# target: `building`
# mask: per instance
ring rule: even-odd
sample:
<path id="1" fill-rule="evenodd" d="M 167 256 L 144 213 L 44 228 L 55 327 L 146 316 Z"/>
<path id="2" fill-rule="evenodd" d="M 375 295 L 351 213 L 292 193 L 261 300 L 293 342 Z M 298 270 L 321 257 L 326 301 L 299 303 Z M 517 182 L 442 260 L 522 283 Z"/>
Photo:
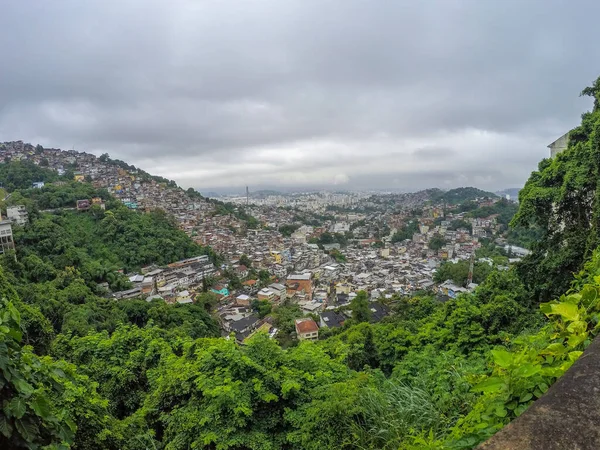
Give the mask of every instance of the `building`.
<path id="1" fill-rule="evenodd" d="M 286 287 L 283 285 L 278 283 L 274 283 L 268 286 L 268 288 L 272 291 L 273 291 L 275 295 L 275 299 L 279 301 L 285 299 L 286 295 Z"/>
<path id="2" fill-rule="evenodd" d="M 268 288 L 263 288 L 258 292 L 257 296 L 258 300 L 266 300 L 272 303 L 275 299 L 275 292 Z"/>
<path id="3" fill-rule="evenodd" d="M 87 210 L 90 208 L 90 201 L 87 199 L 83 199 L 81 200 L 77 200 L 76 203 L 76 207 L 78 211 L 82 211 Z"/>
<path id="4" fill-rule="evenodd" d="M 325 311 L 320 314 L 320 327 L 336 328 L 341 327 L 346 319 L 344 315 L 339 313 L 335 311 L 329 310 L 330 311 Z"/>
<path id="5" fill-rule="evenodd" d="M 8 219 L 12 221 L 18 225 L 24 225 L 28 223 L 28 213 L 24 205 L 16 205 L 18 206 L 8 207 L 7 210 L 7 215 Z"/>
<path id="6" fill-rule="evenodd" d="M 236 296 L 236 302 L 235 300 L 236 305 L 241 306 L 249 306 L 250 304 L 251 299 L 250 296 L 243 294 Z"/>
<path id="7" fill-rule="evenodd" d="M 11 221 L 5 220 L 0 222 L 0 252 L 4 253 L 9 250 L 15 250 L 15 248 L 12 233 L 12 225 Z"/>
<path id="8" fill-rule="evenodd" d="M 301 274 L 292 274 L 288 276 L 286 283 L 288 297 L 292 297 L 299 294 L 305 296 L 307 300 L 311 300 L 312 296 L 312 278 L 310 273 L 303 273 Z"/>
<path id="9" fill-rule="evenodd" d="M 550 150 L 550 157 L 554 157 L 558 154 L 562 152 L 568 147 L 569 137 L 569 131 L 547 146 Z"/>
<path id="10" fill-rule="evenodd" d="M 301 319 L 296 319 L 295 322 L 296 333 L 299 340 L 318 340 L 318 326 L 314 320 L 310 318 L 303 318 Z"/>

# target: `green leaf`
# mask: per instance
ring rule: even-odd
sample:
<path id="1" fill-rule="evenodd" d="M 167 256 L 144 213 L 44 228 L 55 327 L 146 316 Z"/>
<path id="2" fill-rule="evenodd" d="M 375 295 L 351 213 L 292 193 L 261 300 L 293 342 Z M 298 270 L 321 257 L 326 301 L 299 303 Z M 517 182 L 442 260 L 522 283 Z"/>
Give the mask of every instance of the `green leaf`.
<path id="1" fill-rule="evenodd" d="M 28 420 L 19 419 L 15 421 L 15 426 L 20 435 L 27 441 L 33 441 L 36 437 L 38 430 L 38 428 L 35 424 Z"/>
<path id="2" fill-rule="evenodd" d="M 11 412 L 13 417 L 17 419 L 21 419 L 24 415 L 26 411 L 26 403 L 24 399 L 20 397 L 14 397 L 10 402 L 8 407 Z"/>
<path id="3" fill-rule="evenodd" d="M 532 399 L 533 395 L 533 394 L 529 392 L 522 395 L 519 400 L 520 403 L 524 403 L 527 402 Z"/>
<path id="4" fill-rule="evenodd" d="M 37 415 L 44 419 L 48 419 L 50 415 L 50 407 L 45 397 L 40 395 L 39 394 L 30 404 L 30 405 Z"/>
<path id="5" fill-rule="evenodd" d="M 479 383 L 472 388 L 473 391 L 490 392 L 494 392 L 502 389 L 506 387 L 506 384 L 503 378 L 499 377 L 491 377 Z"/>
<path id="6" fill-rule="evenodd" d="M 495 413 L 498 417 L 506 417 L 507 413 L 506 409 L 500 406 L 496 408 Z"/>
<path id="7" fill-rule="evenodd" d="M 14 380 L 14 384 L 17 389 L 19 392 L 27 397 L 32 394 L 34 390 L 33 388 L 29 383 L 22 379 L 18 378 Z"/>
<path id="8" fill-rule="evenodd" d="M 508 368 L 512 365 L 514 358 L 513 354 L 505 350 L 492 350 L 491 352 L 495 363 L 503 368 Z"/>
<path id="9" fill-rule="evenodd" d="M 571 303 L 562 302 L 560 303 L 551 305 L 552 315 L 559 315 L 566 320 L 570 321 L 579 320 L 579 314 L 578 305 Z"/>
<path id="10" fill-rule="evenodd" d="M 578 320 L 571 322 L 567 328 L 567 330 L 571 333 L 577 334 L 584 333 L 587 329 L 587 322 L 581 320 Z"/>
<path id="11" fill-rule="evenodd" d="M 9 438 L 12 434 L 12 426 L 8 420 L 4 415 L 0 415 L 0 433 L 2 433 L 5 437 Z"/>
<path id="12" fill-rule="evenodd" d="M 553 303 L 549 303 L 549 302 L 547 303 L 541 303 L 540 305 L 540 309 L 542 312 L 543 313 L 547 315 L 552 313 L 552 307 Z"/>
<path id="13" fill-rule="evenodd" d="M 547 346 L 543 351 L 542 349 L 542 354 L 556 355 L 560 355 L 566 352 L 566 349 L 563 344 L 559 343 L 554 343 Z"/>
<path id="14" fill-rule="evenodd" d="M 536 374 L 541 371 L 541 366 L 537 365 L 534 365 L 530 363 L 527 363 L 519 367 L 513 372 L 515 376 L 527 378 L 532 376 Z"/>
<path id="15" fill-rule="evenodd" d="M 542 393 L 545 393 L 548 389 L 549 388 L 547 384 L 543 382 L 539 384 L 538 383 L 538 387 Z"/>
<path id="16" fill-rule="evenodd" d="M 587 339 L 587 333 L 582 333 L 584 334 L 572 335 L 570 336 L 567 341 L 568 345 L 572 348 L 576 348 L 577 347 Z"/>
<path id="17" fill-rule="evenodd" d="M 568 356 L 570 361 L 575 361 L 584 353 L 581 351 L 571 351 L 573 352 L 569 352 Z"/>

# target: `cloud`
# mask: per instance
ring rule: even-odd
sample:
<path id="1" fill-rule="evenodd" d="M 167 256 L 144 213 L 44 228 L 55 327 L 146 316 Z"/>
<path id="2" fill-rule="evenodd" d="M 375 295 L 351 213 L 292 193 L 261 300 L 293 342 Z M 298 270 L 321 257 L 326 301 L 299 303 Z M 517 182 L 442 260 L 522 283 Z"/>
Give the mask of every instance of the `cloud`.
<path id="1" fill-rule="evenodd" d="M 4 6 L 0 42 L 3 65 L 0 80 L 0 140 L 21 139 L 42 145 L 111 154 L 155 173 L 173 178 L 186 187 L 223 187 L 244 185 L 368 188 L 402 187 L 407 189 L 475 183 L 487 189 L 521 185 L 547 151 L 545 145 L 579 122 L 579 115 L 591 105 L 577 94 L 599 74 L 600 49 L 595 44 L 595 21 L 600 5 L 592 0 L 579 1 L 577 8 L 560 0 L 538 0 L 495 2 L 444 0 L 425 2 L 365 2 L 357 0 L 224 1 L 220 2 L 116 0 L 67 1 L 42 3 L 9 2 Z"/>

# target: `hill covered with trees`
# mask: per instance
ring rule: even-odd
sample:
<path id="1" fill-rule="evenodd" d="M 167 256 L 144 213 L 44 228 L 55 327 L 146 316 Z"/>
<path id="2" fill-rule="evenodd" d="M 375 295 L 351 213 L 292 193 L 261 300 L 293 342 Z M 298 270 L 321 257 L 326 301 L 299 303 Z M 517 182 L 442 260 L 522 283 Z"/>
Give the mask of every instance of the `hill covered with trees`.
<path id="1" fill-rule="evenodd" d="M 353 316 L 339 329 L 324 331 L 317 342 L 307 342 L 285 349 L 261 332 L 242 345 L 220 336 L 210 313 L 211 298 L 200 298 L 195 305 L 177 306 L 133 300 L 120 302 L 96 296 L 85 268 L 89 264 L 134 266 L 169 250 L 185 253 L 191 244 L 182 236 L 176 247 L 161 241 L 170 221 L 159 215 L 131 216 L 107 198 L 107 211 L 82 219 L 67 212 L 51 216 L 39 210 L 46 192 L 19 191 L 30 203 L 32 222 L 17 232 L 18 261 L 8 254 L 0 258 L 0 391 L 3 401 L 0 414 L 0 448 L 154 449 L 466 449 L 475 447 L 522 413 L 577 360 L 597 332 L 600 309 L 600 259 L 598 233 L 600 147 L 600 79 L 583 93 L 594 97 L 594 110 L 583 115 L 582 125 L 571 132 L 570 148 L 552 160 L 543 160 L 520 194 L 520 206 L 512 224 L 542 230 L 531 254 L 509 271 L 492 270 L 475 291 L 441 303 L 431 295 L 391 299 L 392 316 L 373 325 L 366 294 L 360 293 L 353 302 Z M 123 237 L 110 234 L 113 224 Z M 64 249 L 55 247 L 54 233 Z M 130 256 L 139 246 L 142 256 Z"/>
<path id="2" fill-rule="evenodd" d="M 439 203 L 446 203 L 450 205 L 454 205 L 465 202 L 474 200 L 480 198 L 497 198 L 496 194 L 473 187 L 462 187 L 444 191 L 434 191 L 431 196 L 431 201 Z"/>

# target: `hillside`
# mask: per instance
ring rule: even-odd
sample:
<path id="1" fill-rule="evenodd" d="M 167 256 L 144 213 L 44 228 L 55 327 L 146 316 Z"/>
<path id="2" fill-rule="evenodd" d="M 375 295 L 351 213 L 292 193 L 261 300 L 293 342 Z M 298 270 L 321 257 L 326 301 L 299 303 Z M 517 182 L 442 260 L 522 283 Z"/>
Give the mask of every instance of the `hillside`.
<path id="1" fill-rule="evenodd" d="M 597 182 L 600 175 L 600 79 L 583 93 L 594 97 L 594 108 L 571 133 L 568 149 L 551 160 L 543 160 L 520 194 L 520 206 L 512 222 L 525 230 L 541 232 L 529 255 L 511 269 L 501 270 L 495 265 L 475 290 L 448 299 L 425 293 L 382 299 L 393 314 L 375 323 L 373 305 L 366 291 L 359 291 L 348 306 L 350 313 L 339 328 L 322 329 L 318 341 L 303 341 L 284 349 L 266 333 L 259 333 L 240 344 L 232 337 L 222 338 L 211 315 L 216 299 L 210 294 L 199 294 L 194 305 L 170 305 L 162 301 L 114 300 L 94 294 L 95 281 L 85 276 L 95 264 L 104 270 L 108 264 L 136 267 L 152 259 L 180 257 L 200 250 L 161 213 L 142 215 L 88 183 L 70 183 L 17 191 L 7 200 L 25 202 L 31 214 L 30 222 L 16 228 L 17 260 L 11 253 L 0 257 L 0 394 L 4 400 L 0 414 L 0 448 L 153 449 L 423 449 L 471 449 L 519 416 L 573 365 L 598 332 L 600 284 L 600 193 Z M 104 199 L 106 209 L 92 208 L 79 214 L 61 207 L 83 192 Z M 278 326 L 293 327 L 293 305 L 284 301 L 275 311 Z M 467 188 L 451 193 L 446 199 L 466 201 L 483 191 Z M 514 204 L 495 202 L 496 213 L 508 217 Z M 42 212 L 41 207 L 54 204 L 60 211 Z M 472 210 L 475 217 L 491 212 Z"/>
<path id="2" fill-rule="evenodd" d="M 496 194 L 478 189 L 474 187 L 462 187 L 444 191 L 434 192 L 430 199 L 435 202 L 442 203 L 442 202 L 453 205 L 481 198 L 497 198 Z"/>
<path id="3" fill-rule="evenodd" d="M 191 188 L 183 190 L 172 180 L 150 174 L 123 161 L 111 159 L 107 153 L 97 157 L 92 154 L 70 150 L 66 151 L 23 143 L 22 141 L 0 143 L 0 159 L 8 164 L 0 164 L 0 182 L 4 182 L 9 190 L 31 187 L 31 183 L 39 181 L 74 180 L 89 182 L 94 188 L 105 190 L 131 209 L 147 211 L 161 209 L 174 217 L 180 225 L 204 221 L 209 216 L 231 214 L 218 209 L 218 201 L 205 198 L 198 192 Z M 245 219 L 234 218 L 245 226 L 250 215 L 244 213 L 242 207 L 234 207 L 235 213 Z"/>

